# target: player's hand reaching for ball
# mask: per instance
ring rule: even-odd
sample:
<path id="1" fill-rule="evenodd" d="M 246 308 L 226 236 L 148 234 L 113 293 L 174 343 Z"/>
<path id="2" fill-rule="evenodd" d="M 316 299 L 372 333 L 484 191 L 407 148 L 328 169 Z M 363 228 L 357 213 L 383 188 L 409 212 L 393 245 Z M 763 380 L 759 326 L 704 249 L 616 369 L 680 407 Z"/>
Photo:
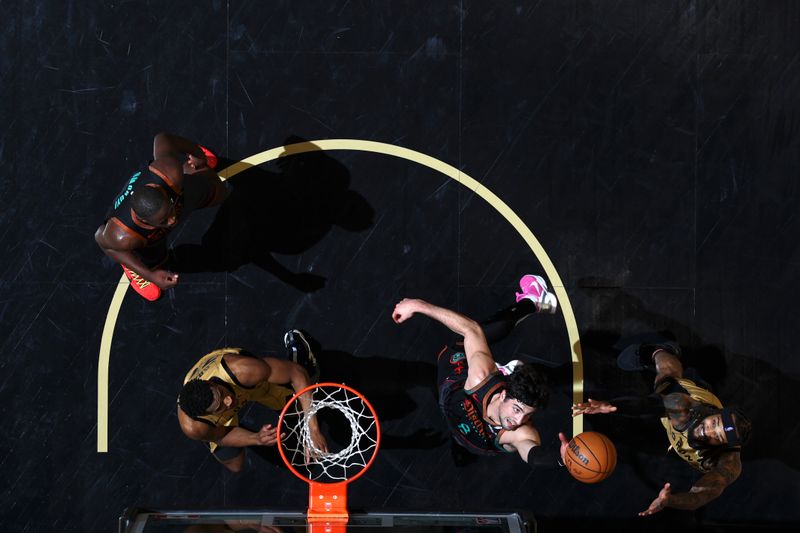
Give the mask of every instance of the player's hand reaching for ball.
<path id="1" fill-rule="evenodd" d="M 560 442 L 560 452 L 561 464 L 562 466 L 566 464 L 566 454 L 569 443 L 569 441 L 566 437 L 565 434 L 560 432 L 558 435 Z"/>
<path id="2" fill-rule="evenodd" d="M 422 300 L 406 298 L 397 303 L 392 313 L 392 318 L 395 323 L 399 324 L 412 317 L 416 313 Z"/>
<path id="3" fill-rule="evenodd" d="M 272 446 L 276 444 L 277 440 L 277 429 L 270 424 L 268 424 L 263 426 L 256 435 L 257 437 L 257 441 L 259 445 Z"/>
<path id="4" fill-rule="evenodd" d="M 651 503 L 647 510 L 639 513 L 639 516 L 648 516 L 656 513 L 664 509 L 668 504 L 671 494 L 671 488 L 670 483 L 665 483 L 657 498 Z"/>
<path id="5" fill-rule="evenodd" d="M 616 411 L 617 407 L 608 402 L 595 400 L 589 398 L 587 402 L 576 403 L 572 405 L 572 417 L 585 414 L 591 415 L 592 414 L 608 414 Z"/>

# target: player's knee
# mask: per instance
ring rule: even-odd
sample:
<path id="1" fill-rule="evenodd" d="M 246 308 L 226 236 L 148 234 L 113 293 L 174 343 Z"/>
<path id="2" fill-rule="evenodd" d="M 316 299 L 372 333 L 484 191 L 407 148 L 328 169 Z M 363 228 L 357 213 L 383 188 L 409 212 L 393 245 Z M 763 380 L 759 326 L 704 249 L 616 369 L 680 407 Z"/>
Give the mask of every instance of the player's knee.
<path id="1" fill-rule="evenodd" d="M 242 472 L 245 468 L 244 453 L 242 455 L 231 461 L 222 464 L 231 472 L 237 474 Z"/>
<path id="2" fill-rule="evenodd" d="M 682 378 L 683 372 L 683 367 L 680 358 L 676 355 L 663 349 L 659 349 L 653 354 L 653 358 L 658 376 L 656 380 L 657 381 L 664 377 Z"/>
<path id="3" fill-rule="evenodd" d="M 238 473 L 242 472 L 245 468 L 246 464 L 245 457 L 245 453 L 243 449 L 242 449 L 241 453 L 232 458 L 224 460 L 220 460 L 220 458 L 215 455 L 215 458 L 228 470 L 233 473 Z"/>

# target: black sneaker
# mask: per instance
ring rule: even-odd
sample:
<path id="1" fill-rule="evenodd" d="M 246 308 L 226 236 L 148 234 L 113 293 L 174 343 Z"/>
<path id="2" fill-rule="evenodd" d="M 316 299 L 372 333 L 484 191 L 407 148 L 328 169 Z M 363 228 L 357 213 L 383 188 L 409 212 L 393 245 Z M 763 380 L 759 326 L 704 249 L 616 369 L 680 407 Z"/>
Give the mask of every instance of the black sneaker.
<path id="1" fill-rule="evenodd" d="M 317 383 L 320 375 L 320 368 L 307 340 L 300 331 L 295 329 L 286 332 L 284 336 L 284 344 L 291 360 L 304 368 L 309 373 L 311 383 Z"/>
<path id="2" fill-rule="evenodd" d="M 650 342 L 630 345 L 621 352 L 617 359 L 617 364 L 620 369 L 627 371 L 641 371 L 646 370 L 655 371 L 655 363 L 652 356 L 655 351 L 661 349 L 673 354 L 680 358 L 681 354 L 680 348 L 676 343 L 666 342 Z"/>

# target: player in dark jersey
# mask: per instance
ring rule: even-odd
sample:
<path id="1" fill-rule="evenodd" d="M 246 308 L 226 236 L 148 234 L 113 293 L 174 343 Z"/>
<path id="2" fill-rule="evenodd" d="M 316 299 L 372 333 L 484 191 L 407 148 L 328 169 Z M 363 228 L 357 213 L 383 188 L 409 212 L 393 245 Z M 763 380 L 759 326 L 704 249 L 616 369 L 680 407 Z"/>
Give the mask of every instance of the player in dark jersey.
<path id="1" fill-rule="evenodd" d="M 688 510 L 695 510 L 720 496 L 724 489 L 739 477 L 742 468 L 740 454 L 741 447 L 749 439 L 751 424 L 742 411 L 736 408 L 724 408 L 720 400 L 709 390 L 707 385 L 685 378 L 679 347 L 672 342 L 631 345 L 620 354 L 617 365 L 625 371 L 656 371 L 654 394 L 647 397 L 621 397 L 608 401 L 590 400 L 572 406 L 573 415 L 613 413 L 641 418 L 646 417 L 659 418 L 666 431 L 671 450 L 702 474 L 687 492 L 672 493 L 671 484 L 667 482 L 645 511 L 639 512 L 640 516 L 652 515 L 667 507 Z"/>
<path id="2" fill-rule="evenodd" d="M 114 200 L 104 222 L 95 232 L 95 240 L 105 254 L 121 264 L 135 291 L 148 300 L 158 300 L 162 290 L 174 287 L 178 281 L 178 275 L 164 268 L 168 255 L 166 236 L 175 226 L 193 210 L 218 205 L 227 197 L 227 190 L 213 169 L 218 160 L 211 152 L 195 143 L 174 134 L 158 133 L 153 140 L 153 160 L 130 177 Z"/>
<path id="3" fill-rule="evenodd" d="M 549 395 L 545 377 L 531 365 L 517 364 L 513 372 L 506 377 L 493 359 L 489 344 L 506 336 L 520 321 L 534 313 L 555 313 L 558 304 L 555 296 L 548 292 L 545 280 L 538 276 L 526 275 L 520 281 L 522 292 L 517 294 L 517 304 L 498 312 L 489 319 L 480 323 L 458 313 L 418 299 L 404 299 L 395 306 L 392 317 L 398 325 L 418 313 L 438 321 L 463 338 L 452 346 L 445 346 L 438 354 L 438 378 L 439 404 L 456 442 L 472 453 L 486 455 L 516 453 L 532 467 L 542 463 L 542 459 L 555 464 L 555 460 L 540 451 L 541 439 L 531 420 L 532 414 L 547 403 Z M 563 434 L 559 434 L 562 460 L 568 442 Z"/>

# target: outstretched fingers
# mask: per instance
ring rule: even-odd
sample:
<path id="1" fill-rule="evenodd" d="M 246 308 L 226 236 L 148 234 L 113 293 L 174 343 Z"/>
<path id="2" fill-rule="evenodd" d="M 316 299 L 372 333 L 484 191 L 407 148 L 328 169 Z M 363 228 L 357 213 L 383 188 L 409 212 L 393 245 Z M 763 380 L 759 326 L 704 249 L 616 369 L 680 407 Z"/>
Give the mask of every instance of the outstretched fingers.
<path id="1" fill-rule="evenodd" d="M 277 428 L 273 427 L 271 424 L 263 425 L 258 434 L 258 438 L 259 444 L 264 445 L 270 446 L 274 445 L 277 441 Z"/>
<path id="2" fill-rule="evenodd" d="M 668 503 L 671 492 L 671 485 L 667 481 L 657 497 L 644 512 L 637 513 L 641 516 L 650 516 L 664 509 Z"/>

